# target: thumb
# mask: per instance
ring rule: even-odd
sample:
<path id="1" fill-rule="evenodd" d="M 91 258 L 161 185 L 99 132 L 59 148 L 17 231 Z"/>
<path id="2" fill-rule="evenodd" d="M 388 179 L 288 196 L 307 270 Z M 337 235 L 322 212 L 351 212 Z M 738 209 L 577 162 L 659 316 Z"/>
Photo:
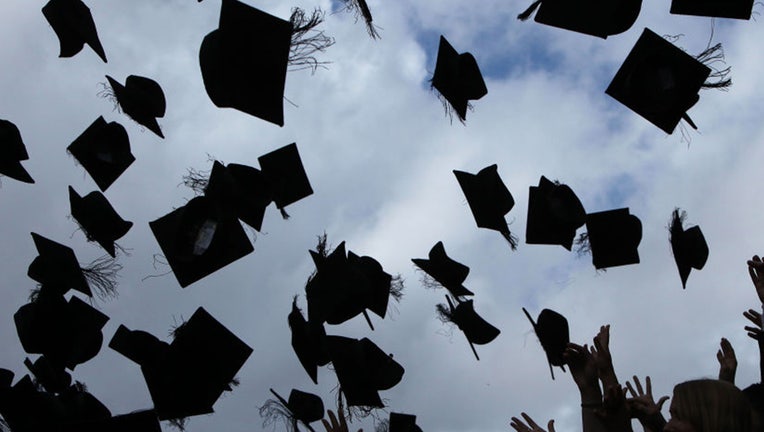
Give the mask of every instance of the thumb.
<path id="1" fill-rule="evenodd" d="M 554 420 L 550 420 L 548 423 L 548 432 L 555 432 L 554 425 Z"/>
<path id="2" fill-rule="evenodd" d="M 662 396 L 656 404 L 656 405 L 660 411 L 661 410 L 663 405 L 669 398 L 668 396 Z"/>

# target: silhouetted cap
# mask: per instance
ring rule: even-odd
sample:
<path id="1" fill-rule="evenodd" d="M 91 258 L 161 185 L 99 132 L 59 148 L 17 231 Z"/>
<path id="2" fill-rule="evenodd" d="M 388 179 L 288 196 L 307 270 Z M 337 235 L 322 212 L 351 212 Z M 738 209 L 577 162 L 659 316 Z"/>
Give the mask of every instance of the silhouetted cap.
<path id="1" fill-rule="evenodd" d="M 21 164 L 20 162 L 29 159 L 27 151 L 22 139 L 19 131 L 15 124 L 7 120 L 0 119 L 0 174 L 7 176 L 26 183 L 34 183 L 33 179 Z"/>
<path id="2" fill-rule="evenodd" d="M 545 244 L 560 245 L 570 251 L 577 231 L 586 221 L 586 213 L 582 204 L 570 187 L 566 185 L 553 182 L 542 176 L 537 187 L 530 186 L 529 193 L 528 216 L 526 230 L 526 244 Z"/>
<path id="3" fill-rule="evenodd" d="M 479 316 L 474 309 L 473 300 L 460 301 L 455 308 L 451 309 L 451 320 L 462 330 L 469 341 L 474 344 L 481 345 L 486 344 L 494 340 L 500 334 L 500 330 L 489 323 Z"/>
<path id="4" fill-rule="evenodd" d="M 35 233 L 31 233 L 38 255 L 28 267 L 28 276 L 40 284 L 61 287 L 65 292 L 69 289 L 74 289 L 88 296 L 92 296 L 91 290 L 74 253 L 72 249 Z"/>
<path id="5" fill-rule="evenodd" d="M 483 169 L 476 174 L 455 170 L 453 171 L 466 198 L 478 227 L 492 229 L 500 232 L 510 244 L 514 251 L 518 242 L 510 232 L 504 217 L 514 206 L 515 202 L 511 194 L 499 176 L 496 163 Z"/>
<path id="6" fill-rule="evenodd" d="M 131 75 L 126 78 L 124 86 L 108 75 L 106 77 L 113 91 L 115 97 L 122 111 L 139 124 L 147 128 L 162 138 L 165 138 L 156 119 L 164 117 L 166 106 L 166 100 L 161 86 L 154 80 L 141 76 Z"/>
<path id="7" fill-rule="evenodd" d="M 704 267 L 708 257 L 709 249 L 704 236 L 699 226 L 694 226 L 685 230 L 682 225 L 684 219 L 686 214 L 676 209 L 672 215 L 672 220 L 669 228 L 670 234 L 670 241 L 675 261 L 678 268 L 683 287 L 686 288 L 686 283 L 692 268 L 700 270 Z"/>
<path id="8" fill-rule="evenodd" d="M 144 367 L 149 367 L 155 365 L 163 359 L 169 349 L 169 344 L 160 340 L 156 337 L 148 332 L 137 330 L 131 330 L 123 325 L 120 325 L 109 343 L 109 347 L 119 353 L 136 363 Z"/>
<path id="9" fill-rule="evenodd" d="M 412 262 L 434 279 L 451 293 L 455 297 L 470 296 L 474 294 L 463 285 L 469 273 L 469 267 L 458 262 L 448 257 L 441 240 L 431 248 L 429 255 L 429 259 L 412 259 Z"/>
<path id="10" fill-rule="evenodd" d="M 686 113 L 699 99 L 698 93 L 711 73 L 711 69 L 673 44 L 646 28 L 631 51 L 605 92 L 670 135 L 683 118 L 695 127 Z"/>
<path id="11" fill-rule="evenodd" d="M 463 123 L 466 119 L 466 114 L 470 100 L 478 100 L 487 94 L 487 89 L 477 62 L 472 54 L 468 53 L 459 54 L 441 34 L 435 70 L 431 80 L 431 84 L 447 102 Z"/>
<path id="12" fill-rule="evenodd" d="M 215 160 L 204 195 L 229 208 L 239 219 L 256 230 L 260 231 L 267 206 L 272 202 L 271 190 L 265 177 L 261 171 L 250 166 L 232 163 L 226 166 Z"/>
<path id="13" fill-rule="evenodd" d="M 57 393 L 65 391 L 71 384 L 72 379 L 70 374 L 66 371 L 62 365 L 55 365 L 44 356 L 41 356 L 33 362 L 28 358 L 25 359 L 24 364 L 30 372 L 34 375 L 36 382 L 44 388 L 46 392 Z"/>
<path id="14" fill-rule="evenodd" d="M 271 393 L 291 412 L 293 418 L 307 424 L 320 420 L 324 417 L 324 405 L 321 399 L 318 395 L 313 394 L 294 389 L 291 390 L 288 401 L 272 389 L 270 389 Z"/>
<path id="15" fill-rule="evenodd" d="M 191 200 L 185 205 L 160 218 L 149 223 L 151 229 L 181 287 L 185 287 L 199 280 L 254 251 L 253 247 L 241 225 L 235 216 L 208 198 L 201 196 Z"/>
<path id="16" fill-rule="evenodd" d="M 222 0 L 219 27 L 206 36 L 201 45 L 199 57 L 202 75 L 206 91 L 213 103 L 219 107 L 230 107 L 283 127 L 283 97 L 293 28 L 290 22 L 270 15 L 236 0 Z"/>
<path id="17" fill-rule="evenodd" d="M 569 329 L 567 319 L 557 312 L 547 309 L 543 309 L 539 315 L 536 323 L 524 307 L 523 311 L 531 323 L 536 334 L 546 354 L 553 380 L 554 376 L 552 366 L 559 366 L 565 372 L 563 354 L 569 342 Z"/>
<path id="18" fill-rule="evenodd" d="M 421 428 L 416 424 L 416 416 L 414 415 L 391 412 L 389 419 L 389 427 L 387 432 L 422 432 Z"/>
<path id="19" fill-rule="evenodd" d="M 544 24 L 605 39 L 609 36 L 624 32 L 630 28 L 636 20 L 640 12 L 642 0 L 537 0 L 525 11 L 518 15 L 518 19 L 525 20 L 529 18 L 538 7 L 538 11 L 535 16 L 535 21 Z"/>
<path id="20" fill-rule="evenodd" d="M 588 214 L 586 223 L 589 246 L 591 250 L 593 265 L 598 269 L 639 263 L 638 247 L 642 236 L 642 227 L 641 222 L 636 216 L 629 214 L 629 208 L 623 208 L 614 210 Z"/>
<path id="21" fill-rule="evenodd" d="M 103 61 L 107 62 L 106 55 L 99 39 L 94 21 L 89 8 L 81 0 L 50 0 L 42 9 L 43 14 L 59 38 L 60 46 L 60 57 L 71 57 L 79 53 L 85 44 L 89 45 Z"/>
<path id="22" fill-rule="evenodd" d="M 367 256 L 359 256 L 348 250 L 348 264 L 357 275 L 359 282 L 367 286 L 367 296 L 364 303 L 366 308 L 374 313 L 381 318 L 385 318 L 391 293 L 392 275 L 384 271 L 382 265 L 374 258 Z"/>
<path id="23" fill-rule="evenodd" d="M 367 338 L 359 340 L 337 336 L 327 336 L 327 345 L 333 365 L 339 381 L 341 390 L 346 398 L 348 406 L 384 407 L 377 391 L 390 389 L 400 381 L 404 373 L 404 368 Z"/>
<path id="24" fill-rule="evenodd" d="M 131 152 L 128 134 L 123 126 L 116 122 L 107 122 L 100 116 L 76 139 L 72 143 L 67 149 L 87 171 L 99 187 L 101 191 L 105 191 L 136 159 Z"/>
<path id="25" fill-rule="evenodd" d="M 675 14 L 738 19 L 749 20 L 751 16 L 754 3 L 754 0 L 672 0 L 670 13 Z"/>
<path id="26" fill-rule="evenodd" d="M 291 345 L 301 364 L 308 374 L 313 382 L 317 385 L 317 370 L 318 366 L 323 366 L 329 362 L 328 354 L 326 351 L 326 334 L 322 322 L 307 322 L 297 306 L 295 297 L 292 303 L 292 309 L 288 316 L 288 321 L 291 332 Z"/>
<path id="27" fill-rule="evenodd" d="M 77 221 L 82 228 L 89 240 L 98 242 L 111 256 L 115 258 L 115 249 L 114 242 L 125 235 L 134 223 L 122 219 L 117 213 L 102 193 L 95 191 L 88 194 L 83 198 L 69 185 L 69 197 L 71 214 Z"/>
<path id="28" fill-rule="evenodd" d="M 273 199 L 277 207 L 284 213 L 284 207 L 313 194 L 313 191 L 302 163 L 298 149 L 295 142 L 263 155 L 258 158 L 261 170 L 268 182 Z"/>

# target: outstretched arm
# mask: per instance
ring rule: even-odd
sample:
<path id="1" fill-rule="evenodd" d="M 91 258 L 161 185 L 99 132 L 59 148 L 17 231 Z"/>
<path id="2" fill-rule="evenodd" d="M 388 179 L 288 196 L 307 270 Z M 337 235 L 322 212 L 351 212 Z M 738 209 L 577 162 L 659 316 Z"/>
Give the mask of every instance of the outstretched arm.
<path id="1" fill-rule="evenodd" d="M 645 432 L 659 432 L 663 431 L 666 421 L 661 412 L 662 405 L 670 398 L 666 396 L 661 397 L 656 403 L 653 397 L 651 380 L 648 375 L 645 379 L 645 388 L 644 390 L 637 376 L 633 376 L 634 386 L 627 381 L 626 386 L 631 398 L 627 399 L 627 404 L 632 418 L 637 418 L 642 425 Z"/>
<path id="2" fill-rule="evenodd" d="M 596 414 L 596 410 L 602 408 L 602 392 L 599 385 L 598 378 L 597 367 L 589 347 L 586 345 L 581 346 L 576 344 L 569 343 L 564 353 L 563 357 L 570 369 L 571 374 L 579 390 L 581 398 L 583 432 L 607 432 L 607 430 Z"/>

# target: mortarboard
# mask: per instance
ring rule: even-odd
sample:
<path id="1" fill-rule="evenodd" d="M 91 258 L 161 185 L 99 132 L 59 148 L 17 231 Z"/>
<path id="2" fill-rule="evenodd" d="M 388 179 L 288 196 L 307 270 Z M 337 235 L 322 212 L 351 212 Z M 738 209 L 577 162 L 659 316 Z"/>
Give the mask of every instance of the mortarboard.
<path id="1" fill-rule="evenodd" d="M 686 230 L 681 226 L 686 216 L 685 212 L 675 209 L 672 215 L 672 219 L 669 227 L 671 248 L 679 272 L 683 287 L 686 288 L 686 283 L 692 268 L 699 270 L 703 268 L 708 258 L 709 249 L 704 236 L 699 226 L 694 226 Z"/>
<path id="2" fill-rule="evenodd" d="M 414 415 L 391 412 L 389 417 L 388 430 L 387 432 L 422 432 L 421 428 L 416 424 L 416 416 Z"/>
<path id="3" fill-rule="evenodd" d="M 526 309 L 522 309 L 531 324 L 546 354 L 553 380 L 554 376 L 552 366 L 559 366 L 565 372 L 563 354 L 569 342 L 569 329 L 567 319 L 560 314 L 549 309 L 543 309 L 539 315 L 536 323 Z"/>
<path id="4" fill-rule="evenodd" d="M 246 165 L 236 164 L 230 164 L 226 166 L 215 160 L 204 191 L 205 196 L 212 199 L 235 214 L 237 218 L 241 220 L 256 230 L 260 231 L 267 206 L 273 201 L 271 189 L 267 180 L 260 170 Z"/>
<path id="5" fill-rule="evenodd" d="M 492 342 L 500 333 L 500 330 L 489 323 L 479 316 L 474 309 L 473 300 L 462 301 L 456 298 L 457 304 L 455 308 L 450 297 L 446 296 L 448 307 L 442 304 L 438 304 L 436 308 L 442 320 L 453 322 L 464 333 L 477 360 L 479 360 L 479 358 L 473 344 L 482 345 Z"/>
<path id="6" fill-rule="evenodd" d="M 513 250 L 517 248 L 517 240 L 510 232 L 504 217 L 514 206 L 515 202 L 511 194 L 499 176 L 496 163 L 483 169 L 476 174 L 455 170 L 453 171 L 466 198 L 478 227 L 492 229 L 500 232 L 510 244 Z"/>
<path id="7" fill-rule="evenodd" d="M 754 0 L 672 0 L 670 12 L 672 14 L 701 16 L 749 20 L 751 16 L 754 3 Z"/>
<path id="8" fill-rule="evenodd" d="M 283 127 L 283 98 L 293 30 L 292 24 L 236 0 L 222 0 L 219 27 L 205 37 L 200 47 L 199 60 L 205 88 L 212 102 L 219 107 L 230 107 Z"/>
<path id="9" fill-rule="evenodd" d="M 570 187 L 566 185 L 552 182 L 542 175 L 538 186 L 530 186 L 529 193 L 528 215 L 526 230 L 526 244 L 545 244 L 560 245 L 570 251 L 577 231 L 586 221 L 586 212 L 580 201 Z"/>
<path id="10" fill-rule="evenodd" d="M 74 289 L 88 296 L 93 296 L 89 284 L 72 249 L 33 232 L 31 232 L 38 255 L 28 267 L 28 276 L 41 284 L 64 288 L 64 292 L 70 289 Z"/>
<path id="11" fill-rule="evenodd" d="M 115 257 L 115 241 L 124 236 L 134 224 L 122 219 L 117 213 L 102 193 L 94 191 L 81 198 L 73 188 L 69 185 L 69 196 L 71 213 L 83 230 L 89 241 L 96 241 L 113 257 Z"/>
<path id="12" fill-rule="evenodd" d="M 96 28 L 90 9 L 80 0 L 50 0 L 42 9 L 43 14 L 59 38 L 60 46 L 60 57 L 72 57 L 81 51 L 84 44 L 88 44 L 104 62 L 108 61 L 98 36 Z"/>
<path id="13" fill-rule="evenodd" d="M 642 236 L 642 223 L 636 216 L 629 214 L 629 208 L 619 209 L 587 214 L 587 235 L 593 263 L 596 269 L 639 263 L 638 247 Z"/>
<path id="14" fill-rule="evenodd" d="M 441 34 L 435 70 L 431 82 L 432 87 L 437 90 L 448 105 L 446 112 L 450 112 L 448 106 L 455 111 L 460 121 L 465 122 L 467 109 L 471 107 L 469 103 L 470 100 L 478 100 L 487 94 L 487 89 L 476 60 L 472 54 L 468 53 L 459 54 Z"/>
<path id="15" fill-rule="evenodd" d="M 286 400 L 274 390 L 270 388 L 270 392 L 277 398 L 280 403 L 289 413 L 289 417 L 295 421 L 301 421 L 307 426 L 309 430 L 313 430 L 309 424 L 323 418 L 324 414 L 324 406 L 323 402 L 319 396 L 314 394 L 305 392 L 295 389 L 291 390 L 288 400 Z"/>
<path id="16" fill-rule="evenodd" d="M 207 197 L 201 196 L 192 199 L 185 205 L 160 218 L 149 223 L 151 229 L 181 287 L 185 287 L 199 280 L 254 251 L 253 247 L 241 225 L 234 215 Z"/>
<path id="17" fill-rule="evenodd" d="M 683 118 L 695 128 L 687 112 L 699 99 L 698 93 L 711 73 L 711 69 L 698 60 L 650 30 L 645 28 L 642 34 L 607 88 L 606 93 L 670 135 Z"/>
<path id="18" fill-rule="evenodd" d="M 470 296 L 474 294 L 463 285 L 469 273 L 469 267 L 458 262 L 447 256 L 443 243 L 439 240 L 431 249 L 428 255 L 429 259 L 412 259 L 413 263 L 434 279 L 451 293 L 455 297 Z"/>
<path id="19" fill-rule="evenodd" d="M 634 24 L 640 12 L 642 0 L 537 0 L 525 11 L 517 17 L 521 20 L 527 20 L 538 7 L 535 17 L 536 22 L 547 25 L 606 39 L 609 36 L 625 32 Z"/>
<path id="20" fill-rule="evenodd" d="M 27 151 L 22 139 L 19 131 L 15 124 L 7 120 L 0 119 L 0 174 L 7 176 L 26 183 L 34 183 L 33 179 L 21 164 L 20 162 L 29 159 Z"/>
<path id="21" fill-rule="evenodd" d="M 67 149 L 87 171 L 99 187 L 101 191 L 105 191 L 136 159 L 131 152 L 128 134 L 123 126 L 116 122 L 107 122 L 100 116 L 76 139 L 71 143 Z"/>
<path id="22" fill-rule="evenodd" d="M 108 81 L 117 102 L 122 111 L 139 124 L 147 128 L 162 138 L 165 138 L 156 119 L 164 117 L 166 109 L 166 100 L 161 86 L 154 80 L 141 76 L 131 75 L 126 78 L 124 86 L 110 76 L 106 75 Z"/>
<path id="23" fill-rule="evenodd" d="M 283 215 L 287 215 L 284 208 L 289 205 L 313 194 L 313 192 L 302 162 L 295 142 L 263 155 L 258 158 L 261 170 L 269 185 L 274 202 Z"/>
<path id="24" fill-rule="evenodd" d="M 55 365 L 51 362 L 43 355 L 38 358 L 33 362 L 28 358 L 25 359 L 24 364 L 30 372 L 34 375 L 36 382 L 44 388 L 46 392 L 55 393 L 59 393 L 68 388 L 71 384 L 71 375 L 60 365 Z"/>
<path id="25" fill-rule="evenodd" d="M 317 385 L 317 367 L 326 365 L 329 361 L 325 343 L 326 334 L 322 322 L 310 322 L 306 321 L 296 303 L 296 296 L 292 303 L 292 309 L 288 316 L 288 321 L 291 333 L 291 345 L 301 364 L 308 374 L 313 382 Z"/>

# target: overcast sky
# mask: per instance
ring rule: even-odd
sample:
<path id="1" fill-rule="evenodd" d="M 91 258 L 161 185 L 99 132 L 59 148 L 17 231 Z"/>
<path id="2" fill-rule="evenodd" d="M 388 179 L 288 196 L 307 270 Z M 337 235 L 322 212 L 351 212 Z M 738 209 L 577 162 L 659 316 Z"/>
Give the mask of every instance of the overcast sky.
<path id="1" fill-rule="evenodd" d="M 631 30 L 605 40 L 514 19 L 531 1 L 368 1 L 382 39 L 370 40 L 362 23 L 327 0 L 246 2 L 287 20 L 292 6 L 328 11 L 323 29 L 337 41 L 320 59 L 332 62 L 324 69 L 287 74 L 284 128 L 231 109 L 217 109 L 204 91 L 197 54 L 203 37 L 218 26 L 220 0 L 94 0 L 88 1 L 109 61 L 105 65 L 88 46 L 74 58 L 58 58 L 58 39 L 40 11 L 44 1 L 3 0 L 0 9 L 0 117 L 18 125 L 31 159 L 23 164 L 37 182 L 33 186 L 3 177 L 0 192 L 0 266 L 4 282 L 0 314 L 0 366 L 26 374 L 12 316 L 35 285 L 25 272 L 36 253 L 30 231 L 71 246 L 83 263 L 103 254 L 96 243 L 89 244 L 69 215 L 67 185 L 84 195 L 98 186 L 64 149 L 99 116 L 126 126 L 136 161 L 105 193 L 112 204 L 135 227 L 119 242 L 132 253 L 123 257 L 118 299 L 95 303 L 112 318 L 103 330 L 107 343 L 120 323 L 168 339 L 167 331 L 202 306 L 255 350 L 238 375 L 242 384 L 217 402 L 214 415 L 191 418 L 187 431 L 247 432 L 263 429 L 256 408 L 269 398 L 269 387 L 286 396 L 292 387 L 322 395 L 327 408 L 333 407 L 334 373 L 323 367 L 314 386 L 291 350 L 287 317 L 294 294 L 305 311 L 304 282 L 314 268 L 308 252 L 324 230 L 333 246 L 344 240 L 349 250 L 378 259 L 387 272 L 405 277 L 405 298 L 384 322 L 373 316 L 376 330 L 371 332 L 362 317 L 327 329 L 328 334 L 370 338 L 407 369 L 401 384 L 381 393 L 392 411 L 413 413 L 424 431 L 507 431 L 510 417 L 525 411 L 540 423 L 554 417 L 557 431 L 580 431 L 579 397 L 569 373 L 556 372 L 552 382 L 543 351 L 520 308 L 536 314 L 547 307 L 568 317 L 572 341 L 588 343 L 602 324 L 611 323 L 611 347 L 619 379 L 652 375 L 656 395 L 670 394 L 674 384 L 693 378 L 717 376 L 719 338 L 727 336 L 738 353 L 738 386 L 759 382 L 756 344 L 744 334 L 742 311 L 759 307 L 744 261 L 764 250 L 761 191 L 764 144 L 762 23 L 669 15 L 670 1 L 647 2 Z M 169 270 L 153 266 L 153 255 L 161 252 L 147 224 L 185 203 L 194 193 L 179 184 L 188 167 L 210 169 L 209 158 L 257 166 L 257 157 L 294 141 L 298 146 L 315 194 L 287 208 L 292 218 L 286 221 L 270 206 L 252 254 L 182 290 L 172 274 L 145 279 Z M 660 34 L 682 35 L 675 43 L 697 54 L 712 40 L 723 44 L 734 84 L 728 92 L 704 91 L 690 114 L 700 131 L 668 135 L 603 93 L 645 26 Z M 626 207 L 643 221 L 640 264 L 596 272 L 589 257 L 579 257 L 558 246 L 525 245 L 528 187 L 537 184 L 541 174 L 572 186 L 588 212 Z M 434 313 L 445 292 L 423 289 L 410 258 L 425 257 L 436 241 L 443 241 L 449 256 L 471 267 L 466 286 L 475 293 L 475 310 L 502 331 L 492 344 L 477 347 L 481 360 L 476 361 L 460 331 L 449 335 Z M 466 125 L 449 121 L 429 85 L 441 33 L 460 52 L 472 52 L 485 75 L 488 92 L 468 113 Z M 152 406 L 139 367 L 104 345 L 99 355 L 73 372 L 115 415 Z M 513 253 L 498 233 L 477 228 L 452 170 L 474 172 L 494 163 L 517 204 L 506 218 L 522 243 Z M 97 95 L 107 73 L 121 82 L 132 73 L 159 81 L 167 98 L 167 115 L 159 121 L 166 140 L 139 126 Z M 675 206 L 688 211 L 688 225 L 700 224 L 711 251 L 704 270 L 692 272 L 683 291 L 668 240 L 667 224 Z M 372 431 L 371 419 L 356 425 Z"/>

